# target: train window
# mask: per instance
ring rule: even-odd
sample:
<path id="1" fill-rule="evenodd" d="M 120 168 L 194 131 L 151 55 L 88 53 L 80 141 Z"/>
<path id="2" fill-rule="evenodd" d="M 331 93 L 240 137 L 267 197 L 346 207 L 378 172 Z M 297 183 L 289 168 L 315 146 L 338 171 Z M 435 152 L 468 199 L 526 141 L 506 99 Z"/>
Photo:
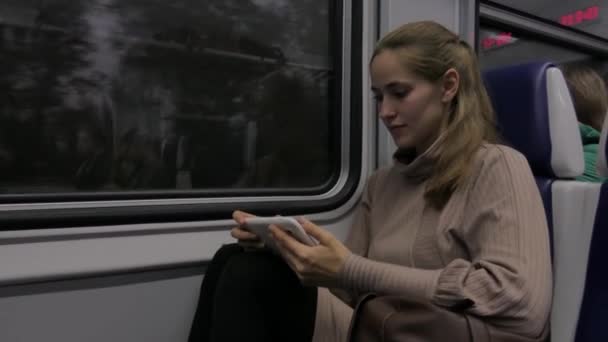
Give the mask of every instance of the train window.
<path id="1" fill-rule="evenodd" d="M 569 27 L 602 37 L 605 37 L 608 32 L 607 28 L 602 22 L 604 17 L 608 17 L 608 8 L 604 1 L 592 0 L 560 1 L 550 0 L 531 0 L 527 1 L 511 0 L 497 0 L 488 2 L 493 2 L 555 22 L 561 25 Z"/>
<path id="2" fill-rule="evenodd" d="M 338 74 L 340 57 L 341 22 L 336 22 L 336 1 L 292 0 L 211 0 L 206 1 L 114 0 L 5 0 L 0 3 L 0 194 L 87 193 L 139 191 L 220 189 L 315 188 L 325 184 L 339 171 L 340 119 Z"/>

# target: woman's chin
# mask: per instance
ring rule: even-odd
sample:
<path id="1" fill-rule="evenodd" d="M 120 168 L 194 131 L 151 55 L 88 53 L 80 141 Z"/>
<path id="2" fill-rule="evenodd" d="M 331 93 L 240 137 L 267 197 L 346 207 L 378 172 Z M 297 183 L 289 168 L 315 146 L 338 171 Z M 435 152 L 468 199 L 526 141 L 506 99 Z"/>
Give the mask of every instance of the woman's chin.
<path id="1" fill-rule="evenodd" d="M 413 142 L 408 139 L 404 137 L 393 137 L 393 140 L 395 144 L 399 149 L 404 150 L 415 148 L 415 144 L 413 144 Z"/>

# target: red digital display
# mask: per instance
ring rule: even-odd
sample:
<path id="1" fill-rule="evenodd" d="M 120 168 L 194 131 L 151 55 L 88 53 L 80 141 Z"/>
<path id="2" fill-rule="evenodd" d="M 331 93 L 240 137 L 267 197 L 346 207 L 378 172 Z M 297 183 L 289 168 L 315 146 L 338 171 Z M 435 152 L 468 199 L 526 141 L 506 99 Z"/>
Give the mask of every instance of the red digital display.
<path id="1" fill-rule="evenodd" d="M 582 10 L 578 10 L 574 12 L 561 16 L 560 23 L 565 26 L 574 26 L 580 24 L 584 22 L 591 21 L 595 20 L 599 18 L 599 10 L 600 10 L 599 6 L 595 5 Z"/>
<path id="2" fill-rule="evenodd" d="M 486 50 L 494 48 L 513 43 L 516 39 L 512 37 L 512 32 L 503 32 L 498 34 L 482 39 L 481 43 L 482 49 Z"/>

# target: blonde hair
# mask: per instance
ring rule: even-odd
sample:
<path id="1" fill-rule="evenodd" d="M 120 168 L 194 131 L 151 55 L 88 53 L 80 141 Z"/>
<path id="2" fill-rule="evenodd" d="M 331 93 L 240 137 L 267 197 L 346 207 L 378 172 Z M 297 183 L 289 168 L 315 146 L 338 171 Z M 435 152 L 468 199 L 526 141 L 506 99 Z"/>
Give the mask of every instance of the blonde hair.
<path id="1" fill-rule="evenodd" d="M 572 97 L 578 119 L 582 123 L 590 126 L 601 132 L 604 118 L 608 109 L 608 95 L 606 90 L 606 86 L 603 80 L 592 68 L 581 65 L 570 65 L 562 68 L 566 81 Z"/>
<path id="2" fill-rule="evenodd" d="M 482 81 L 475 53 L 466 42 L 460 40 L 458 36 L 439 24 L 431 21 L 420 21 L 406 24 L 389 33 L 380 40 L 376 47 L 370 62 L 379 54 L 386 50 L 398 52 L 403 68 L 431 82 L 438 82 L 450 68 L 456 69 L 460 77 L 459 88 L 454 98 L 449 113 L 442 119 L 437 152 L 430 156 L 434 161 L 435 165 L 426 185 L 425 198 L 433 207 L 442 208 L 456 189 L 461 185 L 469 173 L 471 165 L 471 160 L 484 141 L 497 142 L 492 106 Z"/>

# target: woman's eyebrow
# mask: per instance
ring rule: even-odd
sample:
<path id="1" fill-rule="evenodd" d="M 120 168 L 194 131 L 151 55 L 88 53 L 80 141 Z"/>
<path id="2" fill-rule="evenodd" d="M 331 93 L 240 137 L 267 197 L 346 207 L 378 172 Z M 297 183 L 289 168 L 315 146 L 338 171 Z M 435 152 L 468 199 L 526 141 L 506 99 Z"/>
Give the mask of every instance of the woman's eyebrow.
<path id="1" fill-rule="evenodd" d="M 385 85 L 383 88 L 388 89 L 392 89 L 398 87 L 403 87 L 410 88 L 413 86 L 412 85 L 406 82 L 398 81 L 392 81 Z M 371 91 L 376 91 L 374 92 L 380 91 L 380 88 L 373 86 L 371 87 Z"/>
<path id="2" fill-rule="evenodd" d="M 394 81 L 389 83 L 384 87 L 388 89 L 393 89 L 399 87 L 411 88 L 412 86 L 412 85 L 406 82 L 398 81 Z"/>

